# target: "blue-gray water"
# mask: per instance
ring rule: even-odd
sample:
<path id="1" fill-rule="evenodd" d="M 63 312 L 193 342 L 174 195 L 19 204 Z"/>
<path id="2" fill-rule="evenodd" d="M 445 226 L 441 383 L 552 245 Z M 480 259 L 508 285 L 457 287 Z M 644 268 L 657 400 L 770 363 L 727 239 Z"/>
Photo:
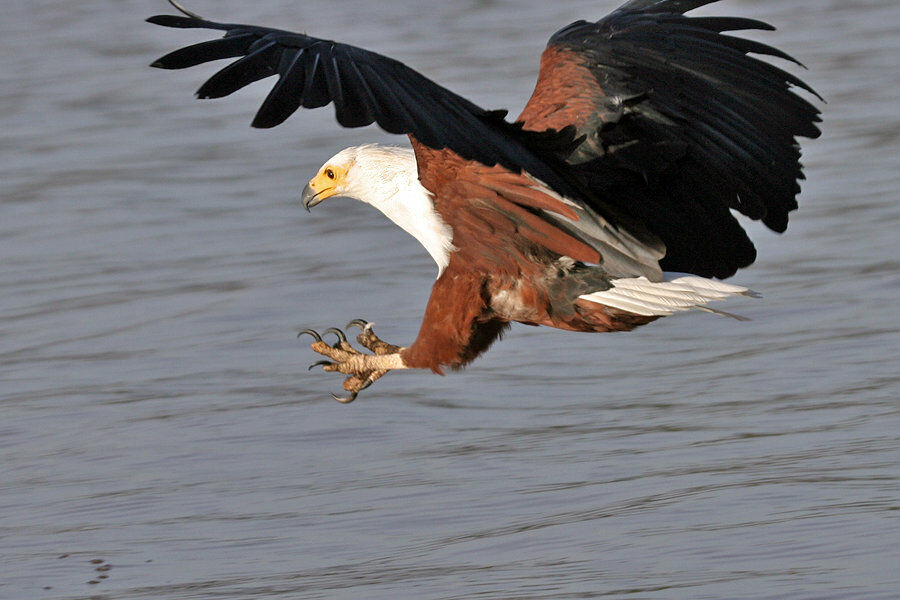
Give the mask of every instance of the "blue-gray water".
<path id="1" fill-rule="evenodd" d="M 899 4 L 894 0 L 732 0 L 706 11 L 764 18 L 780 28 L 762 36 L 806 62 L 804 77 L 827 98 L 823 139 L 804 143 L 808 179 L 788 233 L 780 237 L 753 226 L 761 258 L 734 280 L 763 293 L 765 299 L 733 301 L 724 308 L 754 319 L 746 324 L 697 312 L 669 318 L 628 335 L 581 335 L 519 326 L 467 371 L 442 378 L 426 373 L 390 374 L 348 407 L 329 399 L 340 379 L 304 369 L 316 357 L 293 336 L 301 326 L 329 327 L 359 316 L 374 320 L 384 338 L 403 344 L 414 338 L 435 271 L 416 241 L 361 204 L 335 200 L 307 214 L 297 205 L 301 187 L 322 161 L 346 145 L 389 139 L 375 129 L 340 130 L 328 109 L 298 115 L 274 131 L 253 131 L 247 125 L 269 86 L 261 84 L 224 101 L 198 102 L 190 97 L 211 67 L 168 73 L 146 67 L 157 56 L 208 34 L 155 28 L 141 19 L 171 9 L 161 1 L 7 2 L 0 23 L 0 581 L 0 599 L 322 599 L 831 598 L 900 598 L 898 309 L 900 229 Z M 215 19 L 276 25 L 357 43 L 400 58 L 482 105 L 520 110 L 530 93 L 543 45 L 553 30 L 577 18 L 598 18 L 615 6 L 612 0 L 416 2 L 195 0 L 190 7 Z"/>

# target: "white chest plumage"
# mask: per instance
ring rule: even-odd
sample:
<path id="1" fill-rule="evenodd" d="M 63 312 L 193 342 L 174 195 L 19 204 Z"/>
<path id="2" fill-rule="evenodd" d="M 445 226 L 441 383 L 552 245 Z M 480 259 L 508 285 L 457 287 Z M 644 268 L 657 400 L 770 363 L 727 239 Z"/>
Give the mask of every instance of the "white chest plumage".
<path id="1" fill-rule="evenodd" d="M 400 186 L 396 193 L 378 203 L 371 203 L 396 224 L 406 231 L 420 242 L 437 263 L 440 275 L 449 262 L 450 255 L 453 250 L 452 241 L 452 230 L 441 218 L 434 208 L 430 193 L 415 178 L 406 186 Z"/>
<path id="2" fill-rule="evenodd" d="M 436 211 L 429 191 L 423 187 L 419 181 L 415 156 L 412 149 L 374 144 L 347 148 L 334 157 L 332 161 L 351 165 L 343 193 L 371 205 L 378 209 L 392 221 L 419 241 L 437 263 L 440 275 L 449 262 L 450 255 L 454 249 L 452 244 L 453 232 Z"/>

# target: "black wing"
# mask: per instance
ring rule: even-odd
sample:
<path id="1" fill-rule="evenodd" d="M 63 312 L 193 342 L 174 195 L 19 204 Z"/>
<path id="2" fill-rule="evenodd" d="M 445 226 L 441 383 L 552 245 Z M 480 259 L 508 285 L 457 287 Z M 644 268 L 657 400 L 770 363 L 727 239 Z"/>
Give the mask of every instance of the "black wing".
<path id="1" fill-rule="evenodd" d="M 376 123 L 391 133 L 406 133 L 433 149 L 448 148 L 467 159 L 530 173 L 561 194 L 585 203 L 650 246 L 662 239 L 667 251 L 662 268 L 724 278 L 756 259 L 754 246 L 728 208 L 736 209 L 780 232 L 787 226 L 787 213 L 794 209 L 802 175 L 795 136 L 817 137 L 818 110 L 791 92 L 791 85 L 809 89 L 802 81 L 776 67 L 747 56 L 747 52 L 789 58 L 775 49 L 752 41 L 721 35 L 721 31 L 771 27 L 745 18 L 685 18 L 683 12 L 717 0 L 633 0 L 598 23 L 577 22 L 555 34 L 547 49 L 566 49 L 589 77 L 577 82 L 556 79 L 558 85 L 549 86 L 549 105 L 562 107 L 556 114 L 530 102 L 520 123 L 505 122 L 505 112 L 484 110 L 395 60 L 359 48 L 286 31 L 246 25 L 216 23 L 193 17 L 157 16 L 147 21 L 170 27 L 225 30 L 225 37 L 178 50 L 153 63 L 160 68 L 184 68 L 223 58 L 240 58 L 214 75 L 197 93 L 202 98 L 222 97 L 267 76 L 279 77 L 252 124 L 258 127 L 275 127 L 302 106 L 312 108 L 334 103 L 339 123 L 352 127 Z M 541 76 L 561 66 L 542 63 Z"/>
<path id="2" fill-rule="evenodd" d="M 148 18 L 149 23 L 176 28 L 201 28 L 225 31 L 225 37 L 182 48 L 155 61 L 151 66 L 167 69 L 181 69 L 216 60 L 241 57 L 212 76 L 197 92 L 199 98 L 220 98 L 263 78 L 277 76 L 278 80 L 258 111 L 252 125 L 265 129 L 280 124 L 301 107 L 315 108 L 334 103 L 338 123 L 346 127 L 358 127 L 376 123 L 390 133 L 410 135 L 425 145 L 437 149 L 448 148 L 464 157 L 490 166 L 500 164 L 514 172 L 527 171 L 560 193 L 576 197 L 577 192 L 538 155 L 544 147 L 557 148 L 571 143 L 574 132 L 547 135 L 523 131 L 521 127 L 505 121 L 506 111 L 488 111 L 450 91 L 396 60 L 353 46 L 281 30 L 247 25 L 218 23 L 192 17 L 161 15 Z"/>
<path id="3" fill-rule="evenodd" d="M 747 54 L 770 56 L 797 62 L 783 52 L 758 42 L 721 34 L 725 31 L 774 28 L 756 20 L 725 17 L 686 17 L 682 13 L 717 0 L 633 0 L 597 23 L 579 21 L 557 32 L 549 42 L 534 95 L 521 116 L 529 129 L 576 127 L 581 143 L 567 159 L 573 175 L 608 204 L 642 222 L 667 245 L 663 269 L 726 277 L 755 260 L 754 246 L 729 209 L 734 209 L 780 232 L 786 229 L 789 212 L 797 208 L 798 180 L 803 179 L 797 136 L 818 137 L 819 110 L 793 92 L 792 86 L 816 93 L 797 77 Z M 564 81 L 579 80 L 576 93 L 565 89 Z"/>

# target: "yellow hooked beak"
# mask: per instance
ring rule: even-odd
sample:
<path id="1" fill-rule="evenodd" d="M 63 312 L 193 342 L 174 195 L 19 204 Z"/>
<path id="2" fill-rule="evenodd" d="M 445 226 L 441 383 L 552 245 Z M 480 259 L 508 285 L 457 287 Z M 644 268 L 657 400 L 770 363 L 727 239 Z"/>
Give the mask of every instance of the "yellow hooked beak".
<path id="1" fill-rule="evenodd" d="M 312 207 L 320 203 L 324 200 L 337 194 L 346 174 L 344 170 L 338 167 L 325 165 L 315 177 L 310 180 L 303 190 L 301 200 L 303 205 L 308 212 Z"/>

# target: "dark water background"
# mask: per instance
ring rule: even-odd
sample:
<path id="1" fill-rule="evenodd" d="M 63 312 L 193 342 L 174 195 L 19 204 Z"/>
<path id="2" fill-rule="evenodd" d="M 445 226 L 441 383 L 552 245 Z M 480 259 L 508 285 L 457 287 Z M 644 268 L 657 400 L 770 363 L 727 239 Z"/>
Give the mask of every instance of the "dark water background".
<path id="1" fill-rule="evenodd" d="M 895 0 L 731 0 L 708 12 L 764 18 L 780 28 L 762 37 L 805 61 L 805 78 L 827 98 L 825 136 L 804 146 L 809 180 L 788 234 L 779 237 L 753 226 L 761 258 L 734 280 L 764 293 L 764 300 L 735 300 L 726 308 L 754 319 L 747 324 L 696 313 L 670 318 L 628 335 L 583 335 L 520 327 L 464 373 L 441 378 L 425 373 L 391 374 L 350 407 L 329 399 L 339 380 L 304 370 L 315 356 L 293 337 L 300 326 L 329 327 L 359 316 L 374 320 L 385 338 L 402 344 L 413 340 L 434 274 L 432 261 L 414 240 L 361 204 L 338 200 L 307 214 L 298 206 L 300 188 L 324 160 L 345 145 L 390 139 L 376 130 L 339 130 L 329 109 L 297 115 L 286 126 L 262 133 L 246 126 L 268 87 L 265 83 L 222 102 L 195 102 L 190 95 L 212 68 L 163 73 L 146 67 L 157 56 L 208 34 L 153 28 L 141 19 L 170 10 L 163 1 L 34 1 L 4 4 L 0 33 L 0 599 L 325 598 L 329 599 L 824 598 L 900 598 L 898 313 L 900 196 L 900 4 Z M 482 105 L 520 110 L 533 85 L 540 51 L 552 31 L 577 18 L 599 18 L 616 5 L 608 0 L 411 2 L 195 0 L 190 7 L 211 18 L 273 25 L 354 42 L 399 58 Z"/>

